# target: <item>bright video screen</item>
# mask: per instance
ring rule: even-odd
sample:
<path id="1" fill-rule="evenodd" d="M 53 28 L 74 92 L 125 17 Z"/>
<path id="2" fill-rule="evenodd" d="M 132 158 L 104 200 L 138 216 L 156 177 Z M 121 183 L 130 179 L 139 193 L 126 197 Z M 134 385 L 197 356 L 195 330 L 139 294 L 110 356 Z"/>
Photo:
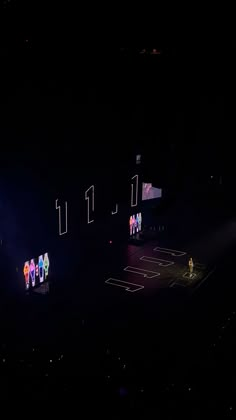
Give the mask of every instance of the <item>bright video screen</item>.
<path id="1" fill-rule="evenodd" d="M 27 290 L 34 287 L 39 285 L 44 282 L 48 278 L 50 262 L 49 261 L 48 253 L 45 253 L 36 258 L 30 260 L 25 262 L 24 265 L 23 270 L 25 282 L 25 289 Z"/>
<path id="2" fill-rule="evenodd" d="M 142 183 L 142 199 L 143 201 L 152 199 L 161 198 L 162 196 L 162 189 L 156 188 L 152 186 L 152 183 Z"/>
<path id="3" fill-rule="evenodd" d="M 132 236 L 141 231 L 142 227 L 142 214 L 140 213 L 136 213 L 138 214 L 131 215 L 129 220 L 130 236 Z"/>

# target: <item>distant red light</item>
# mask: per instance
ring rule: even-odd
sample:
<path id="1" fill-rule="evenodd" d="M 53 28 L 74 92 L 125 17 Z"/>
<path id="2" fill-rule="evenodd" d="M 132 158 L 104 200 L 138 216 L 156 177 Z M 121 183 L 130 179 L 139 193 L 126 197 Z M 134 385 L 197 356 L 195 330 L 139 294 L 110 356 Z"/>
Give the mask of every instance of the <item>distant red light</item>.
<path id="1" fill-rule="evenodd" d="M 111 239 L 109 242 L 109 244 L 112 244 L 113 243 Z"/>

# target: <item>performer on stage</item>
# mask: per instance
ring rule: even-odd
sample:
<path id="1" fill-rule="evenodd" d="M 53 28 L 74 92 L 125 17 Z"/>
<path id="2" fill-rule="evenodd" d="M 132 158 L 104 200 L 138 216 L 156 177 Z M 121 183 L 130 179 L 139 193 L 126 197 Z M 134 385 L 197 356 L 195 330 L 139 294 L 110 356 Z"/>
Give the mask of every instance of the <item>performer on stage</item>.
<path id="1" fill-rule="evenodd" d="M 189 266 L 190 278 L 192 278 L 193 272 L 193 270 L 194 266 L 192 256 L 189 260 L 189 264 L 188 262 Z"/>

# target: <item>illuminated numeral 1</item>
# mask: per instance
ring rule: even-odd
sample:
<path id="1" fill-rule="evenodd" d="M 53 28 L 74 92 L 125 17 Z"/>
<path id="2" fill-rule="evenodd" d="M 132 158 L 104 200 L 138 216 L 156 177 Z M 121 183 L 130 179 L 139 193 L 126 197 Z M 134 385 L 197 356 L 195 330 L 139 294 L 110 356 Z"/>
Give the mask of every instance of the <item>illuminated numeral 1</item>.
<path id="1" fill-rule="evenodd" d="M 59 236 L 61 236 L 67 233 L 68 232 L 68 228 L 67 213 L 67 202 L 65 202 L 65 229 L 66 230 L 62 231 L 61 211 L 61 207 L 62 206 L 58 205 L 58 199 L 56 199 L 55 206 L 58 211 L 59 209 Z"/>
<path id="2" fill-rule="evenodd" d="M 94 210 L 94 185 L 92 185 L 87 191 L 86 189 L 85 196 L 85 200 L 87 200 L 87 224 L 94 222 L 94 219 L 90 218 L 92 212 L 93 214 Z"/>
<path id="3" fill-rule="evenodd" d="M 132 182 L 133 180 L 135 181 L 131 183 L 131 207 L 134 207 L 138 205 L 138 175 L 134 175 L 136 176 L 132 177 Z M 134 192 L 135 189 L 135 194 Z"/>

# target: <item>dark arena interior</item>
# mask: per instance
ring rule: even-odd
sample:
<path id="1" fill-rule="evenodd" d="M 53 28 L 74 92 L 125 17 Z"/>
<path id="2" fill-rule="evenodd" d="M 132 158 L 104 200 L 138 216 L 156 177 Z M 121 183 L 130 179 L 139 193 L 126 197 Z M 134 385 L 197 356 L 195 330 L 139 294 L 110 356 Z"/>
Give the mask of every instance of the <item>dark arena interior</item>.
<path id="1" fill-rule="evenodd" d="M 235 414 L 236 371 L 234 339 L 236 328 L 235 279 L 236 210 L 234 201 L 235 175 L 234 149 L 235 117 L 233 98 L 236 89 L 231 73 L 222 81 L 225 68 L 232 68 L 236 49 L 229 44 L 217 85 L 209 77 L 215 64 L 215 51 L 208 48 L 203 52 L 205 66 L 203 70 L 189 49 L 184 50 L 173 44 L 157 43 L 157 48 L 86 48 L 74 40 L 60 48 L 53 35 L 39 37 L 36 28 L 25 32 L 17 24 L 12 32 L 2 34 L 0 47 L 1 61 L 6 63 L 1 70 L 0 185 L 0 402 L 19 400 L 28 406 L 53 405 L 56 414 L 64 407 L 69 411 L 77 410 L 83 418 L 94 414 L 113 419 L 123 418 L 128 415 L 133 418 L 198 419 L 203 415 L 232 419 Z M 16 16 L 19 5 L 13 1 L 1 1 L 1 12 Z"/>

